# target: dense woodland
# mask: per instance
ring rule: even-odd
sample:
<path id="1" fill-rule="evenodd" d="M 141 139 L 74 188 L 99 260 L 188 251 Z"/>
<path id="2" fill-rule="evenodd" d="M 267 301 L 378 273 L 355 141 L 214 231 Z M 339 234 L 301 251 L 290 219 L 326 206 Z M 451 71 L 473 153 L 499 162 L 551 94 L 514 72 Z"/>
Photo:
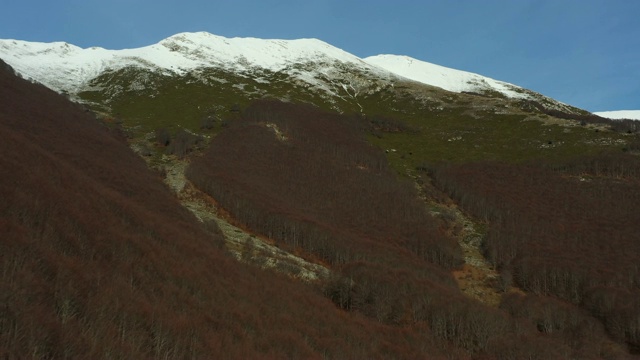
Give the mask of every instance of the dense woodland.
<path id="1" fill-rule="evenodd" d="M 500 270 L 505 283 L 513 283 L 529 293 L 554 297 L 576 305 L 601 321 L 610 335 L 619 341 L 627 343 L 635 353 L 640 349 L 640 213 L 636 210 L 640 201 L 640 159 L 637 155 L 612 154 L 580 158 L 565 164 L 544 165 L 539 163 L 523 165 L 491 163 L 480 163 L 439 167 L 434 170 L 434 179 L 467 211 L 488 224 L 488 233 L 484 246 L 486 257 Z"/>
<path id="2" fill-rule="evenodd" d="M 214 225 L 202 226 L 178 201 L 155 172 L 130 150 L 123 134 L 100 123 L 92 113 L 45 88 L 17 78 L 6 66 L 0 66 L 0 287 L 0 358 L 212 358 L 273 359 L 292 358 L 507 359 L 626 358 L 638 348 L 638 232 L 638 219 L 630 206 L 638 203 L 638 163 L 635 157 L 596 157 L 559 165 L 472 164 L 431 168 L 431 178 L 470 214 L 487 223 L 486 255 L 501 271 L 504 288 L 511 282 L 527 292 L 506 293 L 498 309 L 463 296 L 450 273 L 462 265 L 462 254 L 446 223 L 430 214 L 413 182 L 402 180 L 388 167 L 384 153 L 365 142 L 365 130 L 406 131 L 402 124 L 388 119 L 368 123 L 360 117 L 326 113 L 311 106 L 264 101 L 253 104 L 216 137 L 202 156 L 186 151 L 198 141 L 187 136 L 167 151 L 178 157 L 191 156 L 188 179 L 208 193 L 241 225 L 271 238 L 278 246 L 327 265 L 334 275 L 327 281 L 309 285 L 238 262 L 225 252 L 221 233 Z"/>
<path id="3" fill-rule="evenodd" d="M 460 250 L 447 234 L 445 224 L 428 213 L 424 204 L 419 202 L 415 186 L 401 180 L 388 168 L 382 152 L 369 146 L 363 139 L 365 130 L 406 131 L 401 125 L 385 126 L 392 121 L 363 122 L 362 118 L 330 114 L 305 106 L 264 101 L 252 105 L 232 127 L 218 136 L 204 155 L 193 162 L 188 172 L 189 178 L 219 201 L 222 206 L 244 225 L 273 239 L 283 247 L 321 259 L 337 272 L 336 278 L 324 287 L 324 293 L 342 308 L 391 325 L 422 324 L 429 327 L 437 338 L 447 340 L 473 354 L 490 354 L 498 358 L 516 358 L 530 356 L 550 358 L 614 356 L 626 346 L 612 345 L 597 315 L 579 309 L 562 297 L 552 298 L 515 294 L 507 295 L 500 310 L 489 308 L 462 296 L 451 279 L 450 270 L 461 265 Z M 513 276 L 503 266 L 504 281 Z"/>
<path id="4" fill-rule="evenodd" d="M 446 355 L 448 344 L 435 341 L 428 328 L 392 327 L 362 317 L 346 314 L 315 289 L 280 276 L 237 263 L 222 249 L 220 236 L 214 228 L 207 231 L 176 200 L 157 175 L 148 170 L 144 162 L 133 153 L 119 134 L 103 126 L 89 113 L 49 90 L 17 78 L 8 72 L 0 72 L 0 170 L 0 265 L 0 357 L 8 359 L 107 358 L 363 358 L 382 357 L 415 358 Z"/>

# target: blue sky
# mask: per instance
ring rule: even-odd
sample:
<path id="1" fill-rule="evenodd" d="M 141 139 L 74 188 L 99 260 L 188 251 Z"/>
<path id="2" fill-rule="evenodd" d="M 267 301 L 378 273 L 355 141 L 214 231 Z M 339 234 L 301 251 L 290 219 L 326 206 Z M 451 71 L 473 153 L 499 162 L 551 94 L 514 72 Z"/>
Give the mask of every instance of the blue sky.
<path id="1" fill-rule="evenodd" d="M 640 1 L 636 0 L 499 0 L 387 0 L 319 0 L 315 1 L 291 0 L 181 0 L 0 0 L 0 37 L 41 42 L 64 41 L 83 47 L 99 46 L 111 49 L 133 48 L 148 45 L 179 32 L 206 31 L 220 36 L 293 39 L 298 38 L 317 38 L 361 57 L 386 53 L 404 55 L 444 66 L 473 72 L 528 88 L 567 103 L 592 111 L 631 109 L 640 109 Z"/>

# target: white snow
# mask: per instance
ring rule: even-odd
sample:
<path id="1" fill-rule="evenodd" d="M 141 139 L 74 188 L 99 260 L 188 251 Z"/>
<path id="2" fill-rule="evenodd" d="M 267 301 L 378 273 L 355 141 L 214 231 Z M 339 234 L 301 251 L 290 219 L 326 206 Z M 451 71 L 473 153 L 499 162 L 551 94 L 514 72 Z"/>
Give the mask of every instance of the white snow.
<path id="1" fill-rule="evenodd" d="M 15 40 L 0 40 L 0 57 L 22 75 L 41 82 L 51 88 L 58 90 L 69 90 L 73 88 L 73 84 L 82 83 L 91 79 L 100 74 L 112 57 L 109 51 L 101 48 L 82 49 L 78 47 L 64 42 L 44 43 L 30 42 Z"/>
<path id="2" fill-rule="evenodd" d="M 610 111 L 594 112 L 594 114 L 603 117 L 611 119 L 623 119 L 640 120 L 640 110 L 619 110 L 617 111 Z"/>
<path id="3" fill-rule="evenodd" d="M 283 40 L 266 40 L 254 38 L 227 38 L 204 32 L 196 33 L 180 33 L 163 40 L 156 44 L 136 49 L 110 50 L 95 47 L 84 49 L 62 42 L 47 43 L 29 42 L 17 40 L 0 40 L 0 57 L 20 73 L 56 90 L 74 91 L 106 70 L 115 70 L 129 66 L 138 66 L 166 72 L 181 74 L 197 68 L 208 67 L 221 67 L 236 70 L 246 70 L 252 67 L 256 67 L 279 72 L 288 66 L 308 62 L 341 62 L 358 64 L 362 67 L 371 68 L 355 56 L 319 40 L 315 39 Z"/>
<path id="4" fill-rule="evenodd" d="M 261 68 L 275 72 L 284 71 L 311 85 L 326 89 L 327 85 L 317 80 L 315 76 L 322 75 L 329 78 L 346 75 L 332 66 L 337 63 L 345 63 L 381 79 L 393 79 L 404 78 L 456 92 L 468 91 L 472 92 L 497 91 L 513 98 L 530 98 L 531 92 L 516 86 L 472 73 L 448 68 L 403 56 L 389 55 L 379 55 L 363 59 L 316 39 L 282 40 L 269 40 L 253 38 L 227 38 L 204 32 L 191 33 L 180 33 L 165 39 L 156 44 L 135 49 L 111 50 L 95 47 L 84 49 L 65 43 L 42 43 L 0 39 L 0 57 L 25 77 L 31 78 L 55 90 L 74 92 L 82 90 L 91 80 L 107 70 L 116 70 L 130 66 L 143 67 L 166 74 L 182 74 L 195 69 L 213 67 L 236 71 L 244 71 Z M 300 66 L 307 63 L 316 64 L 312 71 Z"/>
<path id="5" fill-rule="evenodd" d="M 315 39 L 281 40 L 268 40 L 253 38 L 227 38 L 210 34 L 205 32 L 198 33 L 183 33 L 172 36 L 151 47 L 156 51 L 161 48 L 158 55 L 164 56 L 166 49 L 178 50 L 187 60 L 184 65 L 191 68 L 214 62 L 222 64 L 237 63 L 261 67 L 273 71 L 278 71 L 293 63 L 303 63 L 308 61 L 335 60 L 346 62 L 360 62 L 360 59 L 355 56 L 319 40 Z M 161 59 L 156 58 L 160 64 Z"/>
<path id="6" fill-rule="evenodd" d="M 363 60 L 371 64 L 382 68 L 411 80 L 439 87 L 452 92 L 481 92 L 484 90 L 492 90 L 500 92 L 509 97 L 516 98 L 530 98 L 523 92 L 514 91 L 523 89 L 512 84 L 496 80 L 473 73 L 449 68 L 418 60 L 407 56 L 393 55 L 378 55 L 365 58 Z"/>

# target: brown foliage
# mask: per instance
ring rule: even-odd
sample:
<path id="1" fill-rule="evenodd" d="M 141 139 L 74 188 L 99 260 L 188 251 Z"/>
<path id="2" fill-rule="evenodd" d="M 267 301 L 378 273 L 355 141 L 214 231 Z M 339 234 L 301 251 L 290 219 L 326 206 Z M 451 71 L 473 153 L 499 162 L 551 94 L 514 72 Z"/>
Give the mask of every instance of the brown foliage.
<path id="1" fill-rule="evenodd" d="M 218 230 L 204 229 L 187 210 L 183 209 L 163 184 L 128 147 L 124 140 L 84 111 L 61 96 L 0 71 L 0 273 L 0 358 L 13 358 L 377 358 L 383 357 L 418 358 L 442 354 L 429 334 L 400 330 L 342 312 L 314 289 L 237 263 L 220 250 Z"/>
<path id="2" fill-rule="evenodd" d="M 502 305 L 505 310 L 489 309 L 460 295 L 448 270 L 460 264 L 460 251 L 418 202 L 412 186 L 397 181 L 378 152 L 364 144 L 357 121 L 320 113 L 315 109 L 272 103 L 250 108 L 237 123 L 218 136 L 211 151 L 191 168 L 189 176 L 246 224 L 276 239 L 281 246 L 304 249 L 332 264 L 336 276 L 320 290 L 236 262 L 220 250 L 221 238 L 215 224 L 200 225 L 175 199 L 159 179 L 129 149 L 124 138 L 63 97 L 0 70 L 0 300 L 0 358 L 345 358 L 471 358 L 563 358 L 580 355 L 571 342 L 584 313 L 561 303 L 514 299 Z M 607 331 L 623 341 L 637 344 L 636 291 L 619 285 L 631 274 L 625 273 L 605 284 L 581 289 L 585 308 L 604 320 Z M 542 333 L 532 324 L 551 312 L 560 319 L 552 319 L 552 332 Z"/>
<path id="3" fill-rule="evenodd" d="M 474 353 L 483 351 L 492 338 L 503 336 L 509 327 L 509 317 L 499 312 L 493 311 L 462 296 L 447 270 L 461 264 L 460 248 L 444 233 L 443 226 L 429 214 L 411 184 L 401 182 L 387 166 L 384 156 L 364 141 L 362 119 L 326 113 L 312 107 L 272 102 L 254 103 L 228 130 L 217 136 L 204 156 L 193 161 L 187 174 L 192 181 L 215 198 L 225 209 L 251 229 L 266 234 L 282 246 L 303 250 L 332 264 L 335 275 L 324 287 L 324 294 L 341 308 L 364 315 L 376 321 L 397 326 L 408 324 L 428 324 L 434 336 Z"/>
<path id="4" fill-rule="evenodd" d="M 491 163 L 480 163 L 443 167 L 435 171 L 434 176 L 438 184 L 453 196 L 466 211 L 489 222 L 489 231 L 484 245 L 487 257 L 498 267 L 511 272 L 517 285 L 535 294 L 555 296 L 585 307 L 603 322 L 611 335 L 637 348 L 637 322 L 640 318 L 638 288 L 640 284 L 640 219 L 636 204 L 640 203 L 640 159 L 631 155 L 617 154 L 583 158 L 561 166 L 555 165 L 555 170 L 543 165 L 515 165 Z M 607 299 L 608 290 L 611 294 L 631 292 L 624 304 Z M 630 321 L 616 321 L 623 317 Z"/>
<path id="5" fill-rule="evenodd" d="M 203 158 L 194 161 L 187 174 L 192 181 L 211 194 L 229 211 L 248 226 L 293 247 L 301 247 L 322 257 L 331 264 L 341 264 L 357 259 L 367 259 L 370 247 L 398 248 L 414 253 L 420 258 L 445 267 L 454 267 L 460 264 L 460 254 L 457 244 L 439 231 L 437 221 L 427 213 L 411 184 L 399 182 L 387 167 L 384 155 L 364 142 L 357 120 L 321 112 L 313 108 L 273 102 L 265 102 L 252 105 L 234 126 L 217 137 Z"/>

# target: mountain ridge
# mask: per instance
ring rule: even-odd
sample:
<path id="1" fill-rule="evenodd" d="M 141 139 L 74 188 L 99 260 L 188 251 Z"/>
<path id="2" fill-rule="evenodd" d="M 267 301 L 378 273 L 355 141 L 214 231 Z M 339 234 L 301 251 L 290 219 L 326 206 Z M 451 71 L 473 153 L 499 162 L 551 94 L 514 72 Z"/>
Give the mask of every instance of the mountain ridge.
<path id="1" fill-rule="evenodd" d="M 404 56 L 382 55 L 360 58 L 318 39 L 306 39 L 286 40 L 250 38 L 228 38 L 204 32 L 190 33 L 177 33 L 152 45 L 133 49 L 111 50 L 95 47 L 84 49 L 64 42 L 42 43 L 0 39 L 0 56 L 21 74 L 60 92 L 78 93 L 87 87 L 89 82 L 105 72 L 131 67 L 141 68 L 169 75 L 183 75 L 196 69 L 215 68 L 241 73 L 263 70 L 279 73 L 285 73 L 317 88 L 327 88 L 316 79 L 327 75 L 331 80 L 340 80 L 340 76 L 330 72 L 346 67 L 347 72 L 362 72 L 368 76 L 368 80 L 381 79 L 391 82 L 407 80 L 457 93 L 466 92 L 517 99 L 538 101 L 549 108 L 575 113 L 578 109 L 521 87 L 473 73 L 453 69 Z"/>

